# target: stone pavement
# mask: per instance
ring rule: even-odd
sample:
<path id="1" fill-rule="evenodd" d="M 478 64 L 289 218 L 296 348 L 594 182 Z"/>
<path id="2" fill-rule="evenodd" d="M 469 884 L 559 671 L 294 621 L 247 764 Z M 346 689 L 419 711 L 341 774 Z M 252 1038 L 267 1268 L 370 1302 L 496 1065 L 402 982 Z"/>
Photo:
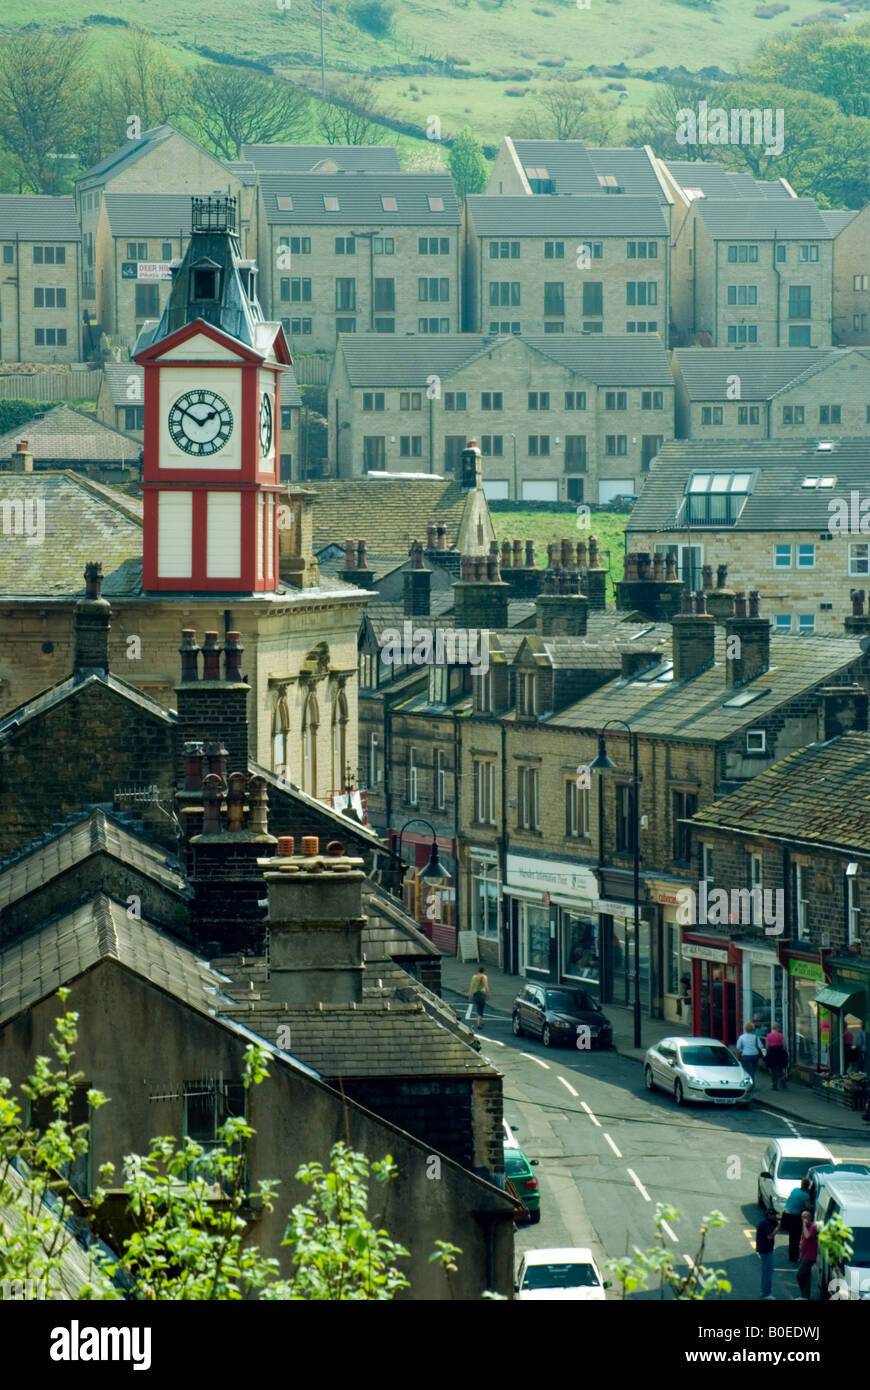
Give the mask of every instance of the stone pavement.
<path id="1" fill-rule="evenodd" d="M 755 1102 L 800 1125 L 802 1121 L 828 1129 L 848 1131 L 870 1142 L 870 1125 L 863 1122 L 860 1115 L 818 1095 L 796 1078 L 791 1080 L 787 1090 L 773 1092 L 770 1075 L 760 1067 L 756 1077 Z M 604 1008 L 613 1025 L 614 1046 L 621 1055 L 642 1062 L 646 1048 L 664 1037 L 688 1033 L 689 1029 L 660 1019 L 651 1019 L 644 1015 L 642 1021 L 642 1048 L 636 1049 L 633 1044 L 633 1010 L 609 1002 Z M 467 1006 L 470 982 L 477 967 L 473 962 L 462 962 L 457 957 L 444 954 L 441 961 L 442 992 L 445 999 L 463 1016 Z M 508 975 L 496 967 L 486 966 L 490 990 L 486 1012 L 501 1018 L 510 1017 L 514 998 L 524 986 L 523 977 Z"/>

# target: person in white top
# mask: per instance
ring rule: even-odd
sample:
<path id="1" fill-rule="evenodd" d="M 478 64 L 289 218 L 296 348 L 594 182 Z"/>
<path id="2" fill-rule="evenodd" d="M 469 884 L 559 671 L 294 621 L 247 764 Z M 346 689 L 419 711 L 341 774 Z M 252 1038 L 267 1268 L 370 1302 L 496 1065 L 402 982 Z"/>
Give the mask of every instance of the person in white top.
<path id="1" fill-rule="evenodd" d="M 744 1025 L 744 1030 L 738 1038 L 736 1044 L 736 1051 L 744 1067 L 749 1073 L 754 1083 L 756 1066 L 761 1054 L 760 1040 L 755 1029 L 755 1024 L 751 1021 L 747 1021 Z"/>

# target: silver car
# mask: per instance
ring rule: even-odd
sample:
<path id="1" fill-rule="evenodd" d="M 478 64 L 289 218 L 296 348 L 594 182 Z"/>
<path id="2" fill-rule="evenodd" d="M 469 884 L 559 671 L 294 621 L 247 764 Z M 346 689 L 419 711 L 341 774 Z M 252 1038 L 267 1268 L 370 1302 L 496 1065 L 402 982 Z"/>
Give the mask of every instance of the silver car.
<path id="1" fill-rule="evenodd" d="M 730 1048 L 715 1038 L 678 1036 L 663 1039 L 647 1049 L 644 1067 L 644 1079 L 647 1090 L 652 1091 L 658 1087 L 671 1093 L 678 1106 L 690 1101 L 723 1105 L 732 1105 L 748 1102 L 753 1086 L 752 1078 Z"/>

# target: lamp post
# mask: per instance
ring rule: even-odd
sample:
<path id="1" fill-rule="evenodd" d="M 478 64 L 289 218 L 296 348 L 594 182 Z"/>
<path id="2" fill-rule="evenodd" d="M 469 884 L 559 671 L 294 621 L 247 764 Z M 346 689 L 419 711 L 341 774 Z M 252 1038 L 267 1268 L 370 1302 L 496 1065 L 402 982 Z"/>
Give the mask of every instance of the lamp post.
<path id="1" fill-rule="evenodd" d="M 602 774 L 615 771 L 616 765 L 609 757 L 606 750 L 606 730 L 614 725 L 619 725 L 628 732 L 632 761 L 632 829 L 633 851 L 634 941 L 634 1047 L 641 1048 L 640 954 L 639 949 L 639 879 L 640 861 L 639 838 L 640 829 L 638 743 L 637 733 L 624 720 L 612 719 L 605 723 L 598 735 L 598 753 L 589 768 Z M 599 830 L 600 860 L 603 867 L 603 798 L 599 798 Z"/>
<path id="2" fill-rule="evenodd" d="M 419 871 L 419 878 L 430 884 L 449 884 L 451 877 L 450 873 L 440 863 L 437 841 L 437 834 L 432 824 L 423 818 L 412 818 L 405 823 L 399 833 L 396 852 L 401 856 L 403 835 L 409 826 L 416 823 L 424 824 L 433 836 L 430 848 L 430 856 L 427 865 Z"/>

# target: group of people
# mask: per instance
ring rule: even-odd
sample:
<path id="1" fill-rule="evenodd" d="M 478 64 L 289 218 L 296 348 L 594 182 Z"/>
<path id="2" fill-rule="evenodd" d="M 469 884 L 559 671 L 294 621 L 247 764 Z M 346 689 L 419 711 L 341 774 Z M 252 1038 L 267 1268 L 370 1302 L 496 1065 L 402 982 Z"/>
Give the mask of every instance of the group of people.
<path id="1" fill-rule="evenodd" d="M 812 1270 L 818 1255 L 818 1230 L 813 1218 L 812 1184 L 810 1178 L 804 1178 L 799 1186 L 794 1189 L 786 1201 L 781 1220 L 773 1208 L 767 1210 L 756 1229 L 756 1250 L 761 1260 L 761 1299 L 773 1299 L 774 1246 L 776 1233 L 781 1230 L 788 1235 L 790 1263 L 797 1265 L 796 1275 L 800 1301 L 810 1301 Z"/>
<path id="2" fill-rule="evenodd" d="M 789 1059 L 784 1036 L 780 1030 L 778 1022 L 774 1021 L 770 1031 L 763 1037 L 758 1033 L 754 1022 L 748 1020 L 736 1043 L 736 1050 L 742 1064 L 754 1081 L 756 1068 L 759 1060 L 763 1058 L 772 1078 L 773 1090 L 786 1089 L 789 1064 Z"/>

